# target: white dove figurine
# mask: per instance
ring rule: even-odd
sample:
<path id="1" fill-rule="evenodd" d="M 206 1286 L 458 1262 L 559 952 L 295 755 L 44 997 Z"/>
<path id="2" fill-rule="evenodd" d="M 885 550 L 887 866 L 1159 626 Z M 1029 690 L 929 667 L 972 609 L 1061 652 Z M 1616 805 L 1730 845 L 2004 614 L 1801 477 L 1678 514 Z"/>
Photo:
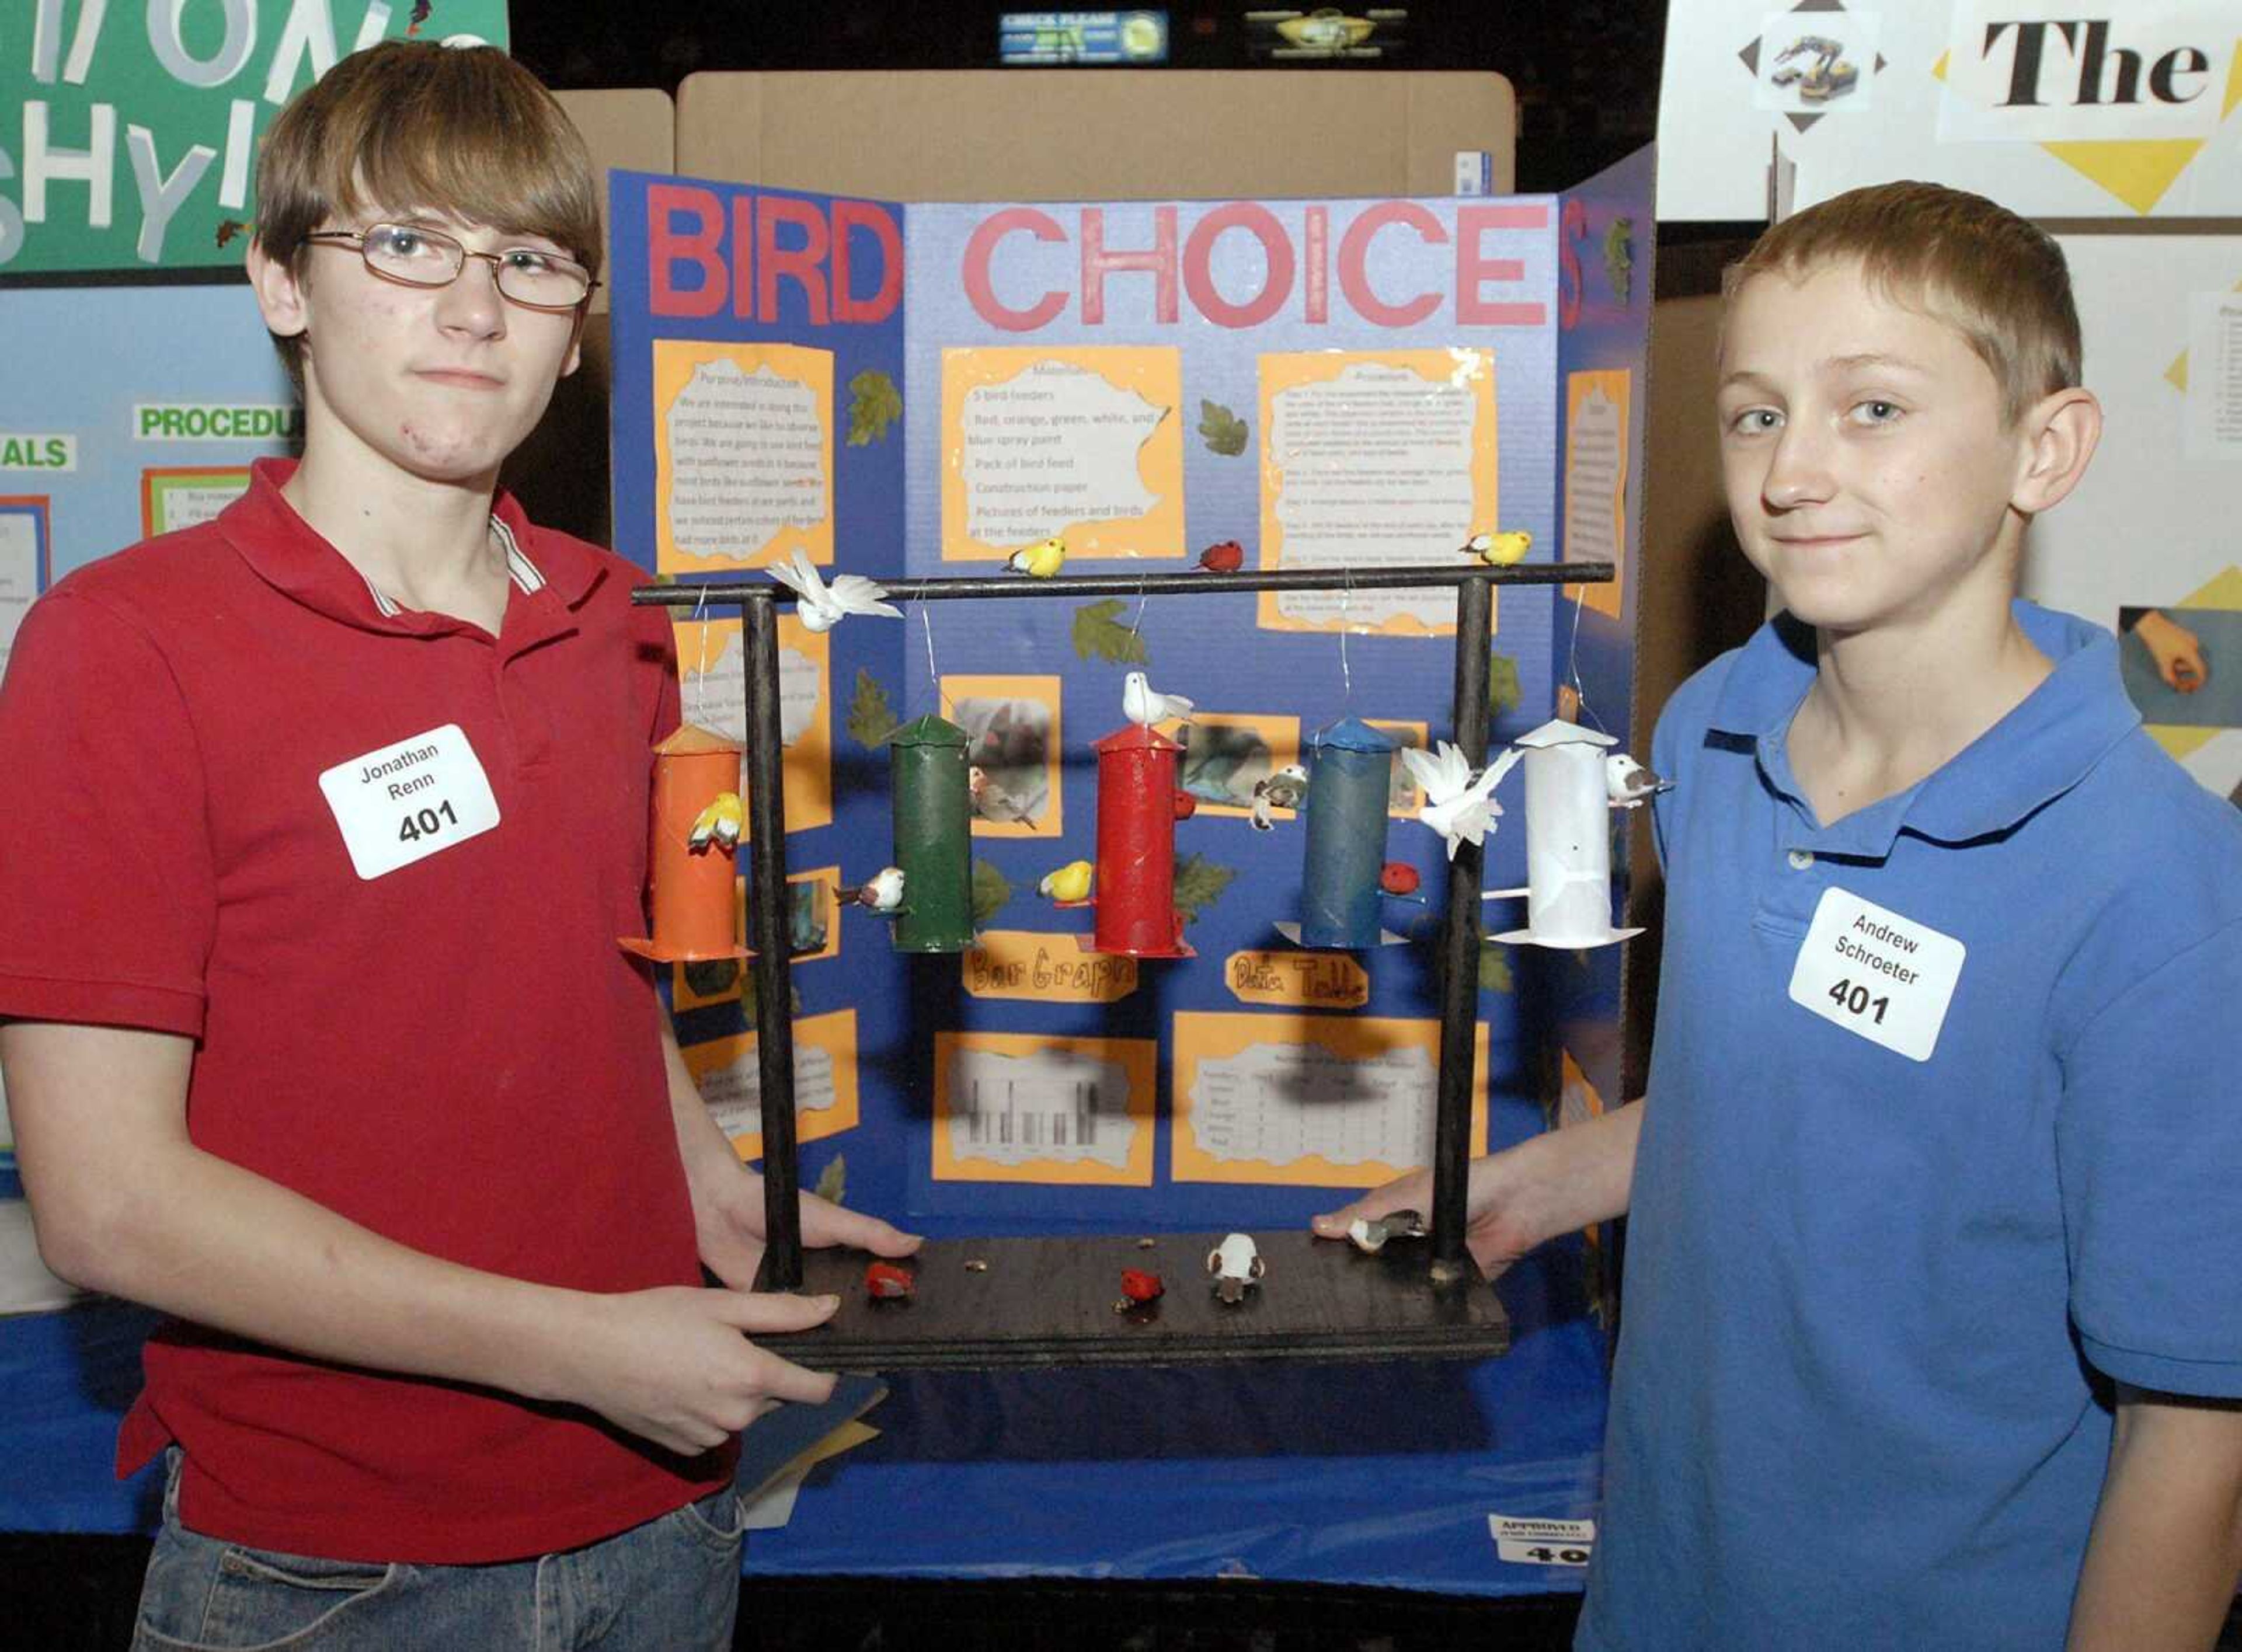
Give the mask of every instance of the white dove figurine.
<path id="1" fill-rule="evenodd" d="M 1626 752 L 1612 752 L 1606 756 L 1605 764 L 1608 798 L 1614 807 L 1633 809 L 1659 793 L 1671 789 L 1673 782 L 1662 778 Z"/>
<path id="2" fill-rule="evenodd" d="M 1193 711 L 1193 702 L 1179 695 L 1162 694 L 1151 688 L 1145 673 L 1132 670 L 1125 675 L 1123 701 L 1124 715 L 1132 723 L 1149 728 L 1159 722 L 1173 719 L 1190 719 Z"/>
<path id="3" fill-rule="evenodd" d="M 850 613 L 901 618 L 901 611 L 883 600 L 888 594 L 883 586 L 864 576 L 849 574 L 836 574 L 829 587 L 804 550 L 796 547 L 789 560 L 766 569 L 772 578 L 793 590 L 798 597 L 797 615 L 807 629 L 817 634 L 829 631 Z"/>
<path id="4" fill-rule="evenodd" d="M 1413 748 L 1402 748 L 1402 759 L 1425 795 L 1419 821 L 1444 837 L 1447 857 L 1452 860 L 1460 842 L 1480 845 L 1502 809 L 1491 796 L 1498 783 L 1521 756 L 1515 749 L 1507 749 L 1474 776 L 1462 750 L 1450 742 L 1442 740 L 1433 755 Z"/>

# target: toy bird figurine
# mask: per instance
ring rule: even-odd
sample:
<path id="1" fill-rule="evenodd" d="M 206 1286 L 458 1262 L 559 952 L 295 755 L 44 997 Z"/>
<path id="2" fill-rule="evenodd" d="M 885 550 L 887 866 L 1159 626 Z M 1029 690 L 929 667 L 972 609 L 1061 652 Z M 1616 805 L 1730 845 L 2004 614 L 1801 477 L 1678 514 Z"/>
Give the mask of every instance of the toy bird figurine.
<path id="1" fill-rule="evenodd" d="M 1266 1272 L 1266 1264 L 1251 1237 L 1239 1232 L 1228 1234 L 1218 1246 L 1208 1252 L 1205 1270 L 1214 1279 L 1214 1292 L 1222 1302 L 1233 1306 L 1243 1302 L 1246 1290 L 1259 1283 Z"/>
<path id="2" fill-rule="evenodd" d="M 1671 789 L 1673 782 L 1662 778 L 1625 752 L 1612 752 L 1605 757 L 1606 793 L 1613 807 L 1633 809 L 1659 793 Z"/>
<path id="3" fill-rule="evenodd" d="M 1413 1239 L 1425 1237 L 1428 1231 L 1420 1214 L 1413 1209 L 1400 1209 L 1375 1219 L 1356 1218 L 1347 1227 L 1347 1237 L 1358 1249 L 1367 1254 L 1378 1254 L 1392 1239 Z"/>
<path id="4" fill-rule="evenodd" d="M 851 613 L 902 618 L 901 611 L 885 601 L 886 588 L 867 577 L 849 574 L 836 574 L 829 588 L 804 550 L 796 547 L 789 560 L 766 569 L 771 578 L 792 589 L 798 598 L 797 616 L 807 629 L 814 633 L 826 633 Z"/>
<path id="5" fill-rule="evenodd" d="M 688 850 L 696 853 L 707 850 L 712 843 L 728 854 L 735 850 L 743 831 L 743 805 L 737 792 L 728 791 L 719 794 L 696 816 L 688 831 Z"/>
<path id="6" fill-rule="evenodd" d="M 1227 540 L 1209 546 L 1202 553 L 1196 565 L 1201 570 L 1223 573 L 1238 571 L 1242 566 L 1245 549 L 1238 541 Z"/>
<path id="7" fill-rule="evenodd" d="M 1062 903 L 1079 903 L 1088 899 L 1092 885 L 1095 869 L 1091 861 L 1077 859 L 1055 870 L 1044 876 L 1038 884 L 1038 892 L 1045 897 Z"/>
<path id="8" fill-rule="evenodd" d="M 1533 534 L 1522 529 L 1476 534 L 1460 548 L 1460 554 L 1470 555 L 1494 566 L 1506 566 L 1516 563 L 1523 559 L 1533 543 Z"/>
<path id="9" fill-rule="evenodd" d="M 1462 750 L 1443 740 L 1432 755 L 1413 748 L 1403 748 L 1401 756 L 1426 796 L 1418 819 L 1444 838 L 1447 857 L 1452 860 L 1460 843 L 1467 841 L 1477 847 L 1502 810 L 1491 794 L 1501 779 L 1520 759 L 1520 752 L 1507 749 L 1485 769 L 1474 775 Z"/>
<path id="10" fill-rule="evenodd" d="M 1054 536 L 1015 552 L 1007 560 L 1007 566 L 1013 571 L 1037 578 L 1049 578 L 1058 573 L 1065 560 L 1066 547 L 1061 537 Z"/>
<path id="11" fill-rule="evenodd" d="M 1290 764 L 1254 783 L 1250 807 L 1250 823 L 1257 830 L 1273 830 L 1272 810 L 1276 809 L 1299 809 L 1305 798 L 1309 782 L 1306 770 L 1299 764 Z"/>
<path id="12" fill-rule="evenodd" d="M 1123 708 L 1124 715 L 1131 722 L 1148 728 L 1171 718 L 1187 720 L 1192 715 L 1195 702 L 1180 695 L 1162 694 L 1151 688 L 1145 673 L 1134 671 L 1125 674 Z"/>
<path id="13" fill-rule="evenodd" d="M 886 867 L 872 879 L 855 889 L 837 884 L 835 889 L 836 897 L 843 903 L 854 903 L 882 915 L 893 915 L 902 907 L 906 876 L 898 867 Z"/>

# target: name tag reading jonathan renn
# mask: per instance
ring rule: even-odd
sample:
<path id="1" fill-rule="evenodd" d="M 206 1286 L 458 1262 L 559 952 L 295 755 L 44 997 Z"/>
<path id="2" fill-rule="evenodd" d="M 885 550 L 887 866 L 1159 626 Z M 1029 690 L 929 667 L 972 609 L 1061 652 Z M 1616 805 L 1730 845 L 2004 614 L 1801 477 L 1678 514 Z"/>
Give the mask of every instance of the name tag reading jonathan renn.
<path id="1" fill-rule="evenodd" d="M 1791 1001 L 1858 1036 L 1920 1063 L 1931 1058 L 1967 952 L 1963 943 L 1834 886 L 1824 892 L 1800 950 L 1788 992 Z"/>
<path id="2" fill-rule="evenodd" d="M 447 849 L 498 825 L 500 813 L 484 770 L 461 728 L 453 723 L 358 756 L 321 773 L 318 781 L 339 827 L 354 868 L 361 880 L 374 879 Z"/>

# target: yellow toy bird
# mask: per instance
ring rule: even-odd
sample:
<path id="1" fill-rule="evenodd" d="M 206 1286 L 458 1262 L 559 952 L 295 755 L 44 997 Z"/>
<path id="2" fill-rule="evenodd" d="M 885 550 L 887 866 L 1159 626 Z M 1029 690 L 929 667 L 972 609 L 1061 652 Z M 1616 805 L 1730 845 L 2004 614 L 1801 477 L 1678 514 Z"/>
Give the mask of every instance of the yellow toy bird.
<path id="1" fill-rule="evenodd" d="M 728 791 L 720 794 L 698 814 L 688 831 L 688 849 L 695 853 L 705 850 L 713 843 L 728 854 L 736 848 L 743 830 L 743 805 L 738 793 Z"/>
<path id="2" fill-rule="evenodd" d="M 1475 557 L 1493 566 L 1506 566 L 1517 563 L 1525 557 L 1533 542 L 1533 535 L 1523 529 L 1476 534 L 1460 548 L 1462 554 Z"/>
<path id="3" fill-rule="evenodd" d="M 1008 560 L 1007 565 L 1011 570 L 1037 578 L 1050 578 L 1059 571 L 1065 560 L 1066 547 L 1062 539 L 1055 536 L 1015 552 Z"/>
<path id="4" fill-rule="evenodd" d="M 1077 859 L 1055 870 L 1042 879 L 1038 886 L 1040 894 L 1055 901 L 1071 903 L 1086 901 L 1091 892 L 1095 870 L 1091 861 Z"/>

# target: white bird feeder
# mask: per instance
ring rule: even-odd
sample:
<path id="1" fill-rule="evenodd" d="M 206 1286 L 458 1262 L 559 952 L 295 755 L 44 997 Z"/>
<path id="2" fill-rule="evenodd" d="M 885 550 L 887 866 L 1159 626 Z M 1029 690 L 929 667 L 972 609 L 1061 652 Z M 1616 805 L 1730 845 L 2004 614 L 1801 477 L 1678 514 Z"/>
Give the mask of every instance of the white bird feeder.
<path id="1" fill-rule="evenodd" d="M 1609 826 L 1604 749 L 1616 743 L 1612 737 L 1562 720 L 1554 720 L 1520 737 L 1514 743 L 1524 749 L 1528 884 L 1523 889 L 1488 891 L 1487 899 L 1524 896 L 1527 903 L 1527 927 L 1491 937 L 1495 941 L 1571 950 L 1609 944 L 1641 933 L 1641 928 L 1614 928 L 1611 923 Z"/>

